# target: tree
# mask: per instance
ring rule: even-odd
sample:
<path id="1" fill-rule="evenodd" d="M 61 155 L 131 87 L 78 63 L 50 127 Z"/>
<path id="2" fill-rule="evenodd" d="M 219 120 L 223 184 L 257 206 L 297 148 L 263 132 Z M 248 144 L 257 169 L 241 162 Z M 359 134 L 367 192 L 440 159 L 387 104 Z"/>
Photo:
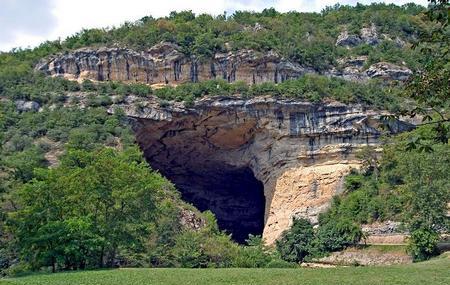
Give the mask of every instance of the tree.
<path id="1" fill-rule="evenodd" d="M 447 204 L 450 199 L 450 190 L 448 186 L 448 177 L 450 161 L 450 154 L 448 145 L 434 145 L 435 152 L 427 153 L 419 153 L 413 152 L 407 161 L 403 161 L 400 165 L 405 173 L 403 189 L 408 191 L 409 197 L 407 208 L 408 225 L 411 236 L 409 243 L 409 250 L 415 260 L 423 260 L 429 258 L 437 253 L 437 243 L 439 240 L 439 233 L 443 230 L 448 230 L 448 219 L 446 218 L 447 208 Z"/>
<path id="2" fill-rule="evenodd" d="M 23 260 L 38 268 L 42 266 L 52 266 L 54 270 L 58 268 L 75 268 L 114 266 L 117 254 L 123 250 L 142 251 L 156 215 L 156 202 L 164 191 L 170 190 L 174 187 L 157 173 L 150 170 L 148 165 L 142 161 L 142 155 L 135 147 L 122 152 L 107 148 L 96 151 L 90 152 L 79 150 L 70 150 L 61 160 L 61 165 L 57 168 L 36 170 L 36 178 L 19 189 L 17 195 L 18 209 L 10 213 L 8 221 Z"/>
<path id="3" fill-rule="evenodd" d="M 408 85 L 406 94 L 417 102 L 418 106 L 411 110 L 403 111 L 401 114 L 413 117 L 418 114 L 423 116 L 423 120 L 424 124 L 432 124 L 436 132 L 435 141 L 443 143 L 448 143 L 450 132 L 450 120 L 448 109 L 450 102 L 450 24 L 449 26 L 450 6 L 448 0 L 429 0 L 429 9 L 424 15 L 430 23 L 421 32 L 418 44 L 415 46 L 421 53 L 424 57 L 426 63 L 421 70 L 412 77 Z M 428 147 L 424 146 L 423 142 L 419 136 L 410 141 L 408 145 L 408 149 L 432 150 Z"/>

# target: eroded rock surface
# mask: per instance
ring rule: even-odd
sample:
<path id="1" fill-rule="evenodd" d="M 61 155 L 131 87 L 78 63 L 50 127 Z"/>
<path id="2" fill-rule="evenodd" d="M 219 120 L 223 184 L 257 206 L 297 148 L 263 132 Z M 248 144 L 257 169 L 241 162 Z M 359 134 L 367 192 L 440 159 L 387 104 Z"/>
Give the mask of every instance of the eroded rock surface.
<path id="1" fill-rule="evenodd" d="M 171 43 L 162 42 L 144 52 L 137 52 L 130 49 L 120 48 L 104 48 L 94 49 L 84 48 L 68 53 L 56 55 L 39 63 L 35 68 L 51 75 L 63 76 L 69 79 L 81 80 L 86 79 L 102 81 L 110 80 L 138 82 L 152 84 L 177 84 L 185 82 L 196 82 L 211 79 L 223 79 L 229 82 L 242 81 L 252 84 L 271 81 L 280 82 L 292 78 L 296 78 L 306 73 L 312 73 L 314 70 L 286 60 L 273 51 L 263 53 L 246 49 L 234 52 L 216 53 L 211 59 L 199 59 L 194 56 L 186 56 L 180 51 L 180 47 Z"/>
<path id="2" fill-rule="evenodd" d="M 354 47 L 362 43 L 361 37 L 358 35 L 353 34 L 349 34 L 347 30 L 343 30 L 339 35 L 336 41 L 336 45 L 339 46 L 350 47 Z"/>
<path id="3" fill-rule="evenodd" d="M 380 112 L 365 109 L 359 105 L 347 106 L 339 103 L 313 104 L 305 102 L 264 97 L 245 100 L 237 97 L 227 98 L 209 98 L 197 101 L 193 107 L 187 109 L 181 104 L 162 107 L 155 101 L 149 101 L 138 111 L 127 105 L 122 106 L 127 114 L 134 119 L 137 140 L 151 166 L 159 170 L 176 184 L 186 199 L 200 208 L 205 207 L 214 211 L 221 226 L 232 231 L 241 227 L 254 230 L 260 227 L 267 243 L 272 244 L 283 231 L 290 227 L 293 217 L 305 217 L 315 222 L 319 213 L 327 208 L 333 195 L 341 191 L 344 176 L 352 169 L 361 166 L 355 155 L 356 150 L 366 145 L 377 145 L 380 134 Z M 411 125 L 401 122 L 389 123 L 389 129 L 394 132 L 410 129 Z"/>
<path id="4" fill-rule="evenodd" d="M 47 59 L 43 59 L 35 68 L 53 76 L 62 76 L 68 79 L 81 81 L 85 79 L 100 81 L 113 81 L 138 82 L 148 84 L 170 84 L 175 85 L 186 82 L 195 82 L 213 79 L 223 79 L 229 82 L 243 81 L 249 84 L 255 84 L 265 82 L 279 83 L 289 79 L 298 78 L 305 74 L 318 73 L 314 68 L 304 66 L 299 63 L 287 60 L 272 50 L 264 53 L 248 49 L 215 54 L 210 58 L 198 58 L 194 56 L 187 56 L 182 53 L 180 47 L 172 43 L 162 42 L 145 51 L 139 52 L 124 48 L 84 48 L 62 54 L 55 55 Z M 342 72 L 335 72 L 336 67 L 330 67 L 330 70 L 322 73 L 353 80 L 365 80 L 371 77 L 378 77 L 388 80 L 405 80 L 411 71 L 391 72 L 392 68 L 388 68 L 383 72 L 372 72 L 367 75 L 362 65 Z M 339 45 L 353 45 L 363 41 L 359 36 L 355 38 L 345 33 L 340 35 L 338 41 Z M 376 32 L 368 28 L 363 34 L 364 40 L 372 44 L 378 42 L 378 36 Z M 373 70 L 378 70 L 375 66 Z M 395 70 L 400 71 L 399 67 Z"/>
<path id="5" fill-rule="evenodd" d="M 350 48 L 357 46 L 361 44 L 366 44 L 374 46 L 379 44 L 381 41 L 377 29 L 376 25 L 372 23 L 370 27 L 362 27 L 358 34 L 350 34 L 347 30 L 343 30 L 338 36 L 336 41 L 336 45 L 345 47 Z"/>
<path id="6" fill-rule="evenodd" d="M 398 80 L 406 80 L 412 75 L 412 71 L 406 67 L 400 66 L 385 62 L 380 62 L 375 64 L 371 65 L 367 71 L 367 75 L 372 78 L 381 78 L 386 79 L 386 78 Z"/>
<path id="7" fill-rule="evenodd" d="M 390 80 L 405 81 L 412 75 L 412 71 L 408 68 L 406 66 L 398 65 L 386 62 L 381 62 L 370 65 L 367 70 L 363 69 L 367 62 L 368 58 L 367 56 L 357 56 L 359 57 L 342 58 L 338 59 L 339 68 L 334 68 L 329 71 L 329 76 L 341 77 L 347 80 L 356 81 L 362 81 L 366 80 L 370 78 L 376 78 L 386 80 Z"/>

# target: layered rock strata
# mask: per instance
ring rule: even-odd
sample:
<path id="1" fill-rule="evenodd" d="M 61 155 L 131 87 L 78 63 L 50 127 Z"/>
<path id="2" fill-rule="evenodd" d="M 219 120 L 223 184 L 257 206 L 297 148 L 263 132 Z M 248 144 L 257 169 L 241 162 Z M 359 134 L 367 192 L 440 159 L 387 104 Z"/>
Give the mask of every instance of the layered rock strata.
<path id="1" fill-rule="evenodd" d="M 189 57 L 180 52 L 180 48 L 174 44 L 163 42 L 144 52 L 137 52 L 129 49 L 119 48 L 106 48 L 94 49 L 84 48 L 69 53 L 56 55 L 39 63 L 35 68 L 51 75 L 63 76 L 69 79 L 88 79 L 102 81 L 119 81 L 138 82 L 152 84 L 177 84 L 185 82 L 195 82 L 213 79 L 223 79 L 229 82 L 242 81 L 252 84 L 271 81 L 276 82 L 281 82 L 287 79 L 296 78 L 306 73 L 313 73 L 314 69 L 303 67 L 298 64 L 287 61 L 274 52 L 262 53 L 251 50 L 241 50 L 236 52 L 220 53 L 215 54 L 213 58 L 205 59 L 200 59 L 193 56 Z"/>
<path id="2" fill-rule="evenodd" d="M 96 49 L 84 48 L 63 54 L 59 54 L 43 60 L 35 68 L 53 76 L 62 76 L 66 78 L 81 81 L 85 79 L 100 81 L 113 81 L 136 82 L 148 84 L 178 84 L 186 82 L 196 82 L 214 79 L 222 79 L 228 82 L 244 81 L 249 84 L 255 84 L 265 82 L 279 83 L 289 79 L 293 79 L 309 73 L 317 73 L 314 69 L 286 59 L 272 51 L 263 53 L 248 49 L 223 53 L 217 53 L 211 58 L 198 58 L 184 55 L 176 44 L 161 42 L 147 51 L 139 52 L 123 48 L 100 48 Z M 384 72 L 383 80 L 404 80 L 410 75 L 411 71 L 405 67 L 389 64 L 389 68 L 384 71 L 379 69 L 379 64 L 370 66 L 368 73 L 360 66 L 353 70 L 350 77 L 344 72 L 336 72 L 334 68 L 322 73 L 332 76 L 341 77 L 345 79 L 365 80 L 374 77 L 379 77 L 378 74 Z M 401 76 L 394 72 L 389 74 L 391 69 L 404 71 Z"/>
<path id="3" fill-rule="evenodd" d="M 256 229 L 257 225 L 251 225 L 253 219 L 263 208 L 263 237 L 270 245 L 291 225 L 293 217 L 305 217 L 317 223 L 317 215 L 328 207 L 332 197 L 342 190 L 343 178 L 353 168 L 358 168 L 361 164 L 354 154 L 358 149 L 367 145 L 378 145 L 382 113 L 366 109 L 358 105 L 350 106 L 337 103 L 315 104 L 297 101 L 263 97 L 247 100 L 239 98 L 211 98 L 198 101 L 190 108 L 185 108 L 182 104 L 160 107 L 156 101 L 149 101 L 137 110 L 127 104 L 122 106 L 127 114 L 135 121 L 136 138 L 150 164 L 172 180 L 182 192 L 198 203 L 204 203 L 217 210 L 216 214 L 220 224 L 221 220 L 238 227 L 245 224 Z M 386 123 L 390 132 L 397 132 L 412 128 L 408 123 L 398 122 Z M 251 179 L 252 175 L 262 183 L 262 189 Z M 230 194 L 222 193 L 234 187 L 239 190 Z M 259 198 L 257 191 L 263 191 L 264 199 Z M 265 203 L 264 208 L 260 207 L 259 203 Z M 249 196 L 238 196 L 246 192 Z"/>

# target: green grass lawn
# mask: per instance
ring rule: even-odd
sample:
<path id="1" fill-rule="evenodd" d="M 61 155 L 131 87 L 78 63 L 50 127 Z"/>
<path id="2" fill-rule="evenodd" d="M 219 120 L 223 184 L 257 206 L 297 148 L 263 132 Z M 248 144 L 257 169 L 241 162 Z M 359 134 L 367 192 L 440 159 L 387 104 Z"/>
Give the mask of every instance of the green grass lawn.
<path id="1" fill-rule="evenodd" d="M 382 267 L 357 267 L 318 269 L 189 269 L 125 269 L 48 274 L 38 274 L 17 278 L 0 280 L 0 285 L 24 284 L 31 285 L 149 285 L 163 284 L 168 285 L 191 285 L 240 284 L 246 285 L 255 284 L 272 284 L 276 285 L 295 284 L 404 284 L 424 284 L 428 285 L 437 284 L 450 284 L 450 256 L 446 255 L 426 262 L 400 266 Z"/>

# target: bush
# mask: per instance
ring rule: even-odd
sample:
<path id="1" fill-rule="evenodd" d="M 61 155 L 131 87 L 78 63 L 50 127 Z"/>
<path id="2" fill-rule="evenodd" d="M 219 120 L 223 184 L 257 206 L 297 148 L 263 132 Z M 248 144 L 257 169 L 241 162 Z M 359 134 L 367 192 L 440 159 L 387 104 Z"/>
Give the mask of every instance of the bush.
<path id="1" fill-rule="evenodd" d="M 234 266 L 234 260 L 236 256 L 240 255 L 239 246 L 230 239 L 230 236 L 223 234 L 214 234 L 207 238 L 204 243 L 203 246 L 204 253 L 207 257 L 207 267 L 217 267 L 215 268 L 224 267 L 230 267 Z"/>
<path id="2" fill-rule="evenodd" d="M 320 252 L 329 252 L 338 251 L 344 249 L 349 246 L 356 245 L 361 239 L 363 235 L 362 231 L 359 225 L 355 223 L 348 219 L 341 218 L 340 220 L 336 220 L 328 221 L 329 222 L 320 226 L 317 232 L 317 242 Z"/>
<path id="3" fill-rule="evenodd" d="M 284 232 L 281 237 L 276 243 L 276 247 L 282 259 L 289 262 L 303 262 L 304 259 L 314 251 L 314 246 L 313 244 L 315 236 L 314 235 L 314 231 L 312 225 L 308 220 L 302 218 L 300 219 L 294 219 L 293 224 L 290 230 Z"/>
<path id="4" fill-rule="evenodd" d="M 13 252 L 11 250 L 11 246 L 10 248 L 7 244 L 0 240 L 0 247 L 1 245 L 0 252 L 0 278 L 2 275 L 6 275 L 7 269 L 15 263 L 13 262 L 17 262 L 17 258 Z"/>
<path id="5" fill-rule="evenodd" d="M 410 235 L 409 242 L 407 250 L 412 256 L 415 261 L 421 261 L 426 260 L 433 256 L 437 255 L 439 251 L 438 252 L 437 244 L 439 240 L 439 233 L 430 227 L 422 225 L 416 229 L 412 231 Z"/>
<path id="6" fill-rule="evenodd" d="M 17 277 L 31 272 L 33 270 L 32 269 L 29 264 L 28 264 L 24 262 L 21 262 L 14 264 L 9 267 L 2 272 L 0 270 L 0 273 L 4 275 L 4 276 L 13 277 Z"/>
<path id="7" fill-rule="evenodd" d="M 270 255 L 269 250 L 265 246 L 260 236 L 256 236 L 250 235 L 247 241 L 248 246 L 241 246 L 239 251 L 234 260 L 233 266 L 237 267 L 248 268 L 256 268 L 265 267 L 271 262 L 273 257 Z"/>
<path id="8" fill-rule="evenodd" d="M 174 247 L 171 250 L 171 255 L 177 263 L 178 267 L 192 268 L 196 268 L 207 267 L 207 256 L 203 253 L 202 246 L 203 237 L 200 233 L 191 231 L 185 231 L 180 235 L 176 238 Z"/>
<path id="9" fill-rule="evenodd" d="M 113 100 L 111 98 L 111 97 L 103 95 L 99 96 L 97 96 L 93 94 L 90 94 L 87 101 L 87 106 L 92 107 L 108 106 L 112 104 L 113 102 Z"/>
<path id="10" fill-rule="evenodd" d="M 97 89 L 96 85 L 90 80 L 83 80 L 82 85 L 82 90 L 85 91 L 96 91 Z"/>
<path id="11" fill-rule="evenodd" d="M 316 232 L 309 221 L 305 219 L 294 219 L 292 227 L 283 233 L 281 237 L 276 243 L 277 250 L 283 260 L 290 262 L 302 262 L 313 257 L 317 257 L 330 252 L 341 250 L 349 246 L 357 244 L 360 240 L 362 236 L 362 232 L 359 225 L 347 219 L 333 220 L 327 220 L 327 223 L 321 223 Z"/>

